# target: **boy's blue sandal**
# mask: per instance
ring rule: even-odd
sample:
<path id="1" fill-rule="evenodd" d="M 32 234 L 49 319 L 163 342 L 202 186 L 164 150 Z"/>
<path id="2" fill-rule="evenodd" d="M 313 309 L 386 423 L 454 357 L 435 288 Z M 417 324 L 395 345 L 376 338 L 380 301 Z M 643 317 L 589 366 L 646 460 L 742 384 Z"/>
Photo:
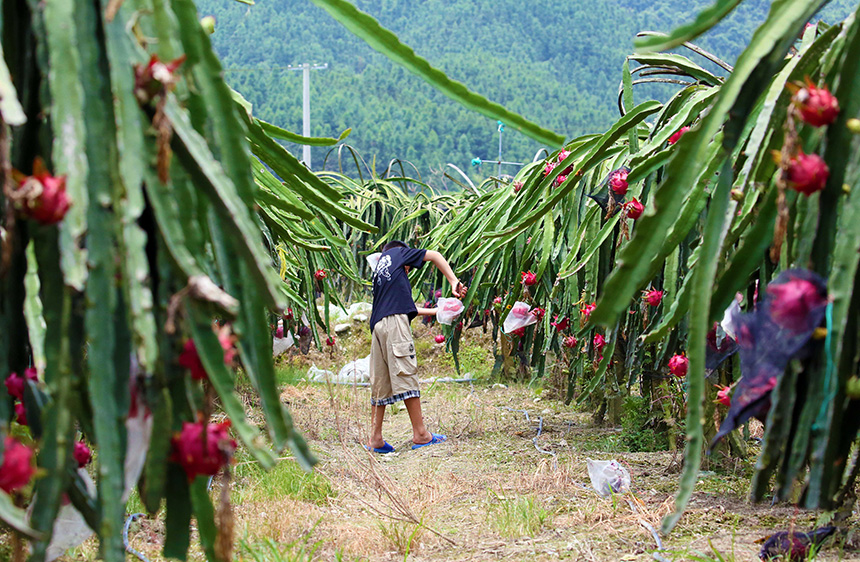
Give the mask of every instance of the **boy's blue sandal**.
<path id="1" fill-rule="evenodd" d="M 384 446 L 379 448 L 375 448 L 371 449 L 370 447 L 366 446 L 365 447 L 368 451 L 372 450 L 374 452 L 380 454 L 386 454 L 390 453 L 395 452 L 395 448 L 386 442 L 384 442 Z"/>
<path id="2" fill-rule="evenodd" d="M 413 444 L 411 448 L 414 450 L 425 446 L 430 445 L 441 443 L 447 440 L 447 438 L 445 435 L 437 434 L 432 434 L 431 432 L 432 438 L 429 442 L 421 444 Z"/>

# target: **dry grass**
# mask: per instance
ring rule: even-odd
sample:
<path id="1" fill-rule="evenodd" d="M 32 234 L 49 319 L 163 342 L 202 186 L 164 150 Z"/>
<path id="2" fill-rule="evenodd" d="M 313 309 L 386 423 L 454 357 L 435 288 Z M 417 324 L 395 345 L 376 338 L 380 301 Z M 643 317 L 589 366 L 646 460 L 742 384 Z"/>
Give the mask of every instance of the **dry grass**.
<path id="1" fill-rule="evenodd" d="M 671 510 L 677 479 L 677 459 L 670 453 L 617 453 L 617 429 L 591 427 L 589 416 L 548 397 L 553 392 L 520 386 L 438 384 L 423 388 L 422 404 L 429 429 L 449 435 L 449 442 L 412 451 L 410 422 L 405 411 L 386 412 L 385 438 L 397 448 L 397 453 L 382 456 L 369 453 L 359 444 L 366 438 L 369 413 L 369 391 L 365 388 L 299 383 L 283 387 L 282 400 L 290 406 L 294 420 L 321 461 L 315 473 L 326 480 L 322 497 L 316 491 L 309 500 L 297 492 L 281 497 L 254 496 L 248 489 L 260 485 L 250 475 L 234 483 L 233 497 L 245 498 L 235 509 L 238 560 L 252 560 L 254 552 L 264 560 L 453 560 L 528 560 L 649 561 L 657 543 L 645 524 L 658 528 L 662 517 Z M 744 500 L 749 472 L 742 464 L 734 473 L 703 474 L 686 515 L 672 534 L 664 539 L 667 560 L 718 560 L 714 548 L 728 561 L 756 560 L 759 546 L 753 541 L 779 528 L 814 526 L 816 515 L 785 506 L 751 506 Z M 585 458 L 616 458 L 632 472 L 633 495 L 601 498 L 590 487 Z M 284 365 L 303 370 L 311 364 L 336 369 L 363 350 L 365 333 L 341 339 L 333 355 L 318 353 L 284 358 Z M 421 327 L 416 330 L 423 378 L 453 375 L 450 358 L 431 342 L 433 333 Z M 133 544 L 153 560 L 159 559 L 160 522 L 150 520 L 133 527 Z M 482 353 L 487 371 L 492 364 L 489 339 L 474 329 L 464 342 L 477 366 Z M 824 561 L 860 560 L 855 552 L 829 547 L 817 558 Z M 95 557 L 95 544 L 89 543 L 66 559 Z M 541 417 L 544 425 L 536 446 L 533 440 Z M 276 557 L 266 545 L 269 539 L 281 550 Z M 192 559 L 202 560 L 199 549 L 192 552 Z M 528 410 L 530 421 L 521 413 L 510 410 Z"/>

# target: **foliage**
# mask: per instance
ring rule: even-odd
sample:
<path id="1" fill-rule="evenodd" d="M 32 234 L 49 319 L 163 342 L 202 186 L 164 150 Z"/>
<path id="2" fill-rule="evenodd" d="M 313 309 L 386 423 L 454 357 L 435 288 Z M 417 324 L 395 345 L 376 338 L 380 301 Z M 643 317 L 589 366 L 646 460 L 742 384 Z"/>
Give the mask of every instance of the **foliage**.
<path id="1" fill-rule="evenodd" d="M 657 421 L 651 418 L 651 411 L 647 400 L 641 397 L 632 395 L 625 398 L 623 407 L 622 424 L 622 440 L 626 449 L 632 452 L 643 451 L 652 451 L 665 450 L 668 446 L 665 431 L 660 431 L 655 428 Z"/>
<path id="2" fill-rule="evenodd" d="M 191 516 L 196 517 L 201 541 L 209 560 L 230 558 L 230 525 L 223 524 L 229 505 L 212 506 L 203 474 L 190 481 L 174 462 L 172 439 L 180 428 L 209 421 L 217 404 L 230 419 L 233 433 L 261 467 L 272 468 L 276 453 L 288 447 L 306 470 L 315 462 L 280 401 L 271 356 L 270 313 L 281 314 L 288 303 L 307 312 L 313 333 L 328 320 L 318 316 L 314 296 L 333 292 L 310 277 L 314 268 L 333 268 L 355 279 L 354 265 L 327 249 L 347 244 L 338 234 L 341 223 L 356 229 L 374 230 L 340 203 L 344 196 L 310 173 L 268 136 L 279 131 L 257 120 L 221 78 L 221 66 L 189 0 L 167 3 L 142 1 L 46 3 L 16 1 L 3 3 L 2 122 L 0 126 L 0 161 L 3 177 L 0 270 L 0 374 L 7 382 L 33 365 L 38 373 L 21 395 L 40 471 L 32 494 L 0 492 L 0 518 L 33 538 L 33 560 L 43 560 L 64 495 L 99 535 L 102 558 L 121 561 L 125 556 L 121 535 L 125 499 L 140 477 L 140 499 L 151 514 L 166 506 L 165 556 L 184 559 L 189 544 Z M 247 419 L 230 367 L 236 355 L 266 416 L 263 431 Z M 71 453 L 78 438 L 91 443 L 97 451 L 97 494 L 90 493 Z M 234 445 L 229 437 L 214 443 L 185 442 L 185 450 L 216 457 L 215 465 L 228 462 Z M 4 394 L 0 401 L 0 435 L 25 430 L 13 414 L 13 400 Z M 198 470 L 211 470 L 212 458 L 197 461 Z M 32 211 L 55 202 L 52 215 Z M 30 516 L 20 508 L 30 501 Z"/>
<path id="3" fill-rule="evenodd" d="M 335 137 L 348 126 L 354 130 L 347 142 L 377 165 L 379 174 L 393 157 L 415 163 L 423 180 L 447 190 L 457 189 L 444 175 L 448 161 L 464 169 L 477 180 L 497 172 L 492 164 L 470 169 L 471 158 L 496 159 L 499 147 L 495 121 L 464 108 L 376 52 L 306 0 L 260 1 L 250 7 L 234 2 L 200 0 L 201 15 L 213 14 L 217 21 L 213 41 L 227 69 L 227 81 L 253 103 L 260 117 L 294 131 L 302 130 L 301 73 L 288 71 L 284 67 L 305 62 L 329 63 L 328 70 L 311 72 L 312 134 Z M 694 0 L 680 4 L 671 0 L 560 0 L 551 3 L 477 0 L 437 0 L 426 2 L 381 2 L 362 0 L 354 3 L 453 79 L 537 123 L 572 138 L 608 128 L 617 118 L 614 96 L 619 80 L 617 70 L 630 50 L 633 37 L 642 29 L 671 29 L 714 1 Z M 767 12 L 767 0 L 746 1 L 719 26 L 696 41 L 705 48 L 732 63 Z M 508 128 L 503 136 L 503 157 L 512 162 L 530 162 L 541 145 Z M 833 0 L 821 17 L 835 22 L 848 15 L 852 0 Z M 312 148 L 315 167 L 319 167 L 326 149 Z M 647 90 L 663 100 L 671 90 Z M 358 173 L 350 161 L 344 170 L 353 177 Z M 294 154 L 301 147 L 289 145 Z"/>

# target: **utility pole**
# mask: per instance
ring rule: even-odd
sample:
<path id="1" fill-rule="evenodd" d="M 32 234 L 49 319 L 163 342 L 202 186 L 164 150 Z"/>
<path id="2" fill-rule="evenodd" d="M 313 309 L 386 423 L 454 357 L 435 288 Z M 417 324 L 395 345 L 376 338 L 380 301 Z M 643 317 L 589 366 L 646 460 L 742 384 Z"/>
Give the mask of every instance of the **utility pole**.
<path id="1" fill-rule="evenodd" d="M 306 137 L 311 137 L 310 120 L 310 70 L 323 70 L 329 68 L 327 63 L 320 64 L 316 63 L 306 63 L 299 65 L 288 65 L 286 69 L 294 71 L 303 71 L 303 130 L 302 135 Z M 303 145 L 303 155 L 302 162 L 310 169 L 312 169 L 311 162 L 311 147 L 307 145 Z"/>
<path id="2" fill-rule="evenodd" d="M 500 121 L 497 121 L 499 137 L 499 142 L 498 159 L 495 161 L 482 159 L 477 157 L 473 158 L 471 161 L 472 166 L 479 167 L 484 163 L 488 163 L 497 164 L 497 177 L 501 179 L 501 173 L 502 165 L 508 165 L 523 166 L 524 163 L 503 161 L 502 158 L 502 135 L 505 129 L 504 123 Z"/>

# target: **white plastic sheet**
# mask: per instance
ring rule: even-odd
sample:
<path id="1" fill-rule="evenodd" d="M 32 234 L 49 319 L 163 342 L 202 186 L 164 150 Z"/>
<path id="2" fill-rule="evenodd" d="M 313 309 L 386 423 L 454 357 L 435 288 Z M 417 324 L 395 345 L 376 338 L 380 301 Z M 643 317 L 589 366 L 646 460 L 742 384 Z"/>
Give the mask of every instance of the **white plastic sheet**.
<path id="1" fill-rule="evenodd" d="M 588 471 L 591 482 L 594 488 L 600 495 L 605 497 L 620 493 L 630 491 L 631 479 L 629 472 L 617 460 L 603 461 L 596 461 L 589 458 L 587 462 Z"/>
<path id="2" fill-rule="evenodd" d="M 526 303 L 518 301 L 515 302 L 503 323 L 503 330 L 506 334 L 510 334 L 515 330 L 537 323 L 537 317 L 531 313 L 531 307 Z"/>
<path id="3" fill-rule="evenodd" d="M 437 311 L 436 318 L 439 323 L 447 325 L 451 325 L 462 313 L 464 310 L 464 305 L 459 299 L 451 297 L 453 298 L 440 298 L 437 302 Z"/>

